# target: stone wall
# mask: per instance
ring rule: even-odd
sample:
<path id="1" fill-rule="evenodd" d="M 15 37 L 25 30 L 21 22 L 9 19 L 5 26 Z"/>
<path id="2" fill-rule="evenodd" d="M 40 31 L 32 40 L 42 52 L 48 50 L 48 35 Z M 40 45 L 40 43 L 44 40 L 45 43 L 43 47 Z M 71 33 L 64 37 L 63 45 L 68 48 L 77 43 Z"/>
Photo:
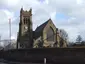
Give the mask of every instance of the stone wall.
<path id="1" fill-rule="evenodd" d="M 62 62 L 68 62 L 69 60 L 69 63 L 74 62 L 80 62 L 80 61 L 84 62 L 85 61 L 84 57 L 85 59 L 85 50 L 84 52 L 85 49 L 81 48 L 36 48 L 32 49 L 20 49 L 16 50 L 16 49 L 13 50 L 3 51 L 2 55 L 0 57 L 2 56 L 5 60 L 13 61 L 26 62 L 39 62 L 43 61 L 44 58 L 47 58 L 47 62 L 55 62 L 53 63 Z"/>

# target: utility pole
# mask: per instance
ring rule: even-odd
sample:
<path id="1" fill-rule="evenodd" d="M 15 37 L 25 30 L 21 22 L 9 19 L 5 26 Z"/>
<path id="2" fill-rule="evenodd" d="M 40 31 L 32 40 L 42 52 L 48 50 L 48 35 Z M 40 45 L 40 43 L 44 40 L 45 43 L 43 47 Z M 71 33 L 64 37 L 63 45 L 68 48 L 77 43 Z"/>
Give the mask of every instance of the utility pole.
<path id="1" fill-rule="evenodd" d="M 1 41 L 1 34 L 0 36 L 0 43 Z"/>
<path id="2" fill-rule="evenodd" d="M 11 43 L 11 17 L 9 20 L 9 33 L 10 45 Z"/>

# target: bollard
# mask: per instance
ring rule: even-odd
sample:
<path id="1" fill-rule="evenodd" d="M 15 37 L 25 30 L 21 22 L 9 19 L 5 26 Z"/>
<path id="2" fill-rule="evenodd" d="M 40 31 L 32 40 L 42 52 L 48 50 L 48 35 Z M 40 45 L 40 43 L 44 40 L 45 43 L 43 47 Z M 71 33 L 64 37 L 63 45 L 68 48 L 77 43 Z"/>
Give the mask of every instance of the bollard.
<path id="1" fill-rule="evenodd" d="M 44 58 L 44 64 L 46 64 L 46 58 Z"/>

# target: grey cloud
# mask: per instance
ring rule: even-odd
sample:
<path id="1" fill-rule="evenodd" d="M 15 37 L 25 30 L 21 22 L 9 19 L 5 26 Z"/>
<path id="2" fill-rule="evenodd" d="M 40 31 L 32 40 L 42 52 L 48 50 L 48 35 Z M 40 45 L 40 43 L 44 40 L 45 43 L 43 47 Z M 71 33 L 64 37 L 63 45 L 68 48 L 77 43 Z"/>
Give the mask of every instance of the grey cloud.
<path id="1" fill-rule="evenodd" d="M 19 14 L 16 14 L 16 12 L 19 12 L 21 7 L 22 7 L 26 10 L 27 9 L 28 11 L 31 6 L 33 9 L 33 19 L 32 19 L 34 24 L 33 25 L 34 30 L 37 26 L 38 24 L 38 26 L 47 20 L 52 16 L 49 15 L 53 15 L 51 14 L 55 12 L 58 13 L 56 12 L 62 13 L 70 17 L 67 19 L 63 19 L 61 18 L 60 20 L 56 19 L 55 14 L 54 15 L 52 18 L 53 21 L 57 28 L 61 28 L 66 30 L 68 33 L 71 41 L 72 40 L 74 39 L 75 40 L 76 35 L 80 33 L 78 33 L 79 31 L 82 36 L 84 33 L 84 31 L 85 29 L 83 28 L 85 24 L 84 25 L 85 21 L 85 3 L 84 5 L 85 1 L 83 0 L 82 1 L 84 2 L 81 4 L 77 4 L 77 0 L 48 0 L 48 4 L 44 3 L 39 3 L 39 1 L 37 0 L 21 0 L 23 1 L 18 0 L 18 1 L 17 5 L 12 6 L 8 6 L 5 1 L 6 0 L 0 0 L 0 9 L 5 8 L 5 7 L 12 12 L 14 12 L 15 14 L 15 19 L 12 23 L 14 27 L 13 26 L 14 31 L 13 29 L 14 33 L 12 34 L 16 34 L 16 33 L 18 30 L 18 26 L 19 20 L 18 18 Z M 5 18 L 7 16 L 5 15 L 0 13 L 2 17 L 4 15 Z M 3 21 L 3 19 L 0 19 L 0 21 Z M 76 19 L 71 19 L 74 18 Z"/>

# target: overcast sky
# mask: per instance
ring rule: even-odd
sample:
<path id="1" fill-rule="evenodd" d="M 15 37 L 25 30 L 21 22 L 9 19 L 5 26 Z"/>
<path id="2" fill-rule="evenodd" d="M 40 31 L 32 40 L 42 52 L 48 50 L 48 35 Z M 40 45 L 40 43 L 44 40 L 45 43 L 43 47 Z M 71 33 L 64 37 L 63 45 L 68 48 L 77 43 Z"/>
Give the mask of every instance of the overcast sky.
<path id="1" fill-rule="evenodd" d="M 33 26 L 33 30 L 35 30 L 35 28 L 46 21 L 50 18 L 52 19 L 54 24 L 55 24 L 57 28 L 62 29 L 63 29 L 67 32 L 69 36 L 69 40 L 71 41 L 75 41 L 77 35 L 80 34 L 85 41 L 85 33 L 84 35 L 85 31 L 85 0 L 0 0 L 0 34 L 2 37 L 2 39 L 8 39 L 9 37 L 9 18 L 11 18 L 12 24 L 12 37 L 13 39 L 17 37 L 17 34 L 19 26 L 18 27 L 19 23 L 20 9 L 22 6 L 24 9 L 25 10 L 30 10 L 28 9 L 32 8 L 33 16 L 32 15 Z"/>

